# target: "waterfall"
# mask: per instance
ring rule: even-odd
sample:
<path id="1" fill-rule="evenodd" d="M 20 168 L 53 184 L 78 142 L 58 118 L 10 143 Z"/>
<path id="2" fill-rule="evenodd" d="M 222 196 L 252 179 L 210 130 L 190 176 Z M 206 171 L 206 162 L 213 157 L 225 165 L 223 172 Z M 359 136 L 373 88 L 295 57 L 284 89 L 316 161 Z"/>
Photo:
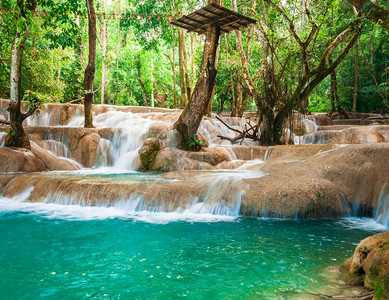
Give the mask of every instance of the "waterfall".
<path id="1" fill-rule="evenodd" d="M 99 143 L 98 155 L 98 159 L 101 163 L 95 166 L 113 166 L 114 169 L 119 171 L 130 170 L 134 170 L 137 168 L 136 159 L 138 156 L 138 152 L 143 143 L 149 127 L 157 121 L 147 118 L 143 118 L 138 114 L 134 114 L 130 112 L 114 111 L 110 111 L 99 115 L 95 119 L 95 126 L 98 128 L 114 128 L 115 133 L 111 140 L 105 139 Z"/>
<path id="2" fill-rule="evenodd" d="M 0 147 L 3 147 L 5 142 L 5 138 L 7 134 L 6 132 L 0 132 Z"/>
<path id="3" fill-rule="evenodd" d="M 54 155 L 58 157 L 61 157 L 70 158 L 70 154 L 67 146 L 63 143 L 62 142 L 51 139 L 47 139 L 49 140 L 44 140 L 42 141 L 44 149 L 49 151 Z"/>
<path id="4" fill-rule="evenodd" d="M 374 216 L 377 222 L 383 225 L 387 228 L 389 228 L 389 184 L 385 183 L 380 192 L 378 200 L 377 205 L 374 211 Z"/>

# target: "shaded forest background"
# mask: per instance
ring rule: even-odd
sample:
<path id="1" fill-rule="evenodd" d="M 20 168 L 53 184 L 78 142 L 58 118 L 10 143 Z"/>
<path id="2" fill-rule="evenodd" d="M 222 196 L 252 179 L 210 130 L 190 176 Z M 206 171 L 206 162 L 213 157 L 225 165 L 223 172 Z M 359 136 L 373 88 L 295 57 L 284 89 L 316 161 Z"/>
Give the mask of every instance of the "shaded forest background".
<path id="1" fill-rule="evenodd" d="M 150 105 L 154 97 L 156 106 L 171 108 L 180 107 L 187 101 L 197 79 L 202 55 L 204 37 L 189 33 L 170 25 L 169 20 L 191 12 L 205 5 L 207 1 L 163 1 L 95 0 L 98 38 L 96 68 L 94 87 L 98 90 L 95 95 L 95 103 L 122 105 Z M 32 94 L 45 102 L 65 103 L 84 97 L 83 81 L 88 52 L 87 13 L 84 1 L 40 0 L 38 4 L 29 36 L 24 51 L 22 75 L 22 88 L 26 99 Z M 355 87 L 357 87 L 357 112 L 387 111 L 389 67 L 389 31 L 366 19 L 362 19 L 362 28 L 356 44 L 336 69 L 337 91 L 342 108 L 352 111 Z M 271 88 L 266 80 L 262 80 L 261 69 L 266 61 L 275 68 L 285 68 L 277 73 L 285 94 L 292 90 L 299 72 L 303 68 L 298 47 L 294 42 L 284 18 L 265 0 L 238 2 L 238 11 L 257 20 L 257 25 L 243 31 L 243 48 L 247 55 L 249 70 L 253 78 L 258 73 L 257 88 L 262 91 Z M 221 36 L 219 56 L 218 76 L 213 103 L 212 111 L 232 111 L 232 115 L 239 115 L 238 109 L 256 110 L 255 102 L 244 87 L 244 77 L 235 34 Z M 341 31 L 351 26 L 357 16 L 349 2 L 340 0 L 311 1 L 310 9 L 319 29 L 312 47 L 307 50 L 311 61 L 319 60 L 324 49 Z M 14 0 L 2 0 L 0 7 L 0 97 L 9 98 L 11 48 L 18 23 L 15 18 L 16 4 Z M 327 112 L 331 110 L 331 77 L 327 76 L 310 94 L 308 110 L 312 112 Z M 287 14 L 301 36 L 307 36 L 307 16 L 304 12 L 303 1 L 283 1 L 275 1 Z M 388 1 L 374 1 L 386 9 L 389 5 Z M 232 2 L 224 1 L 223 5 L 231 9 Z M 288 62 L 277 67 L 273 61 Z M 355 81 L 355 71 L 359 81 Z"/>

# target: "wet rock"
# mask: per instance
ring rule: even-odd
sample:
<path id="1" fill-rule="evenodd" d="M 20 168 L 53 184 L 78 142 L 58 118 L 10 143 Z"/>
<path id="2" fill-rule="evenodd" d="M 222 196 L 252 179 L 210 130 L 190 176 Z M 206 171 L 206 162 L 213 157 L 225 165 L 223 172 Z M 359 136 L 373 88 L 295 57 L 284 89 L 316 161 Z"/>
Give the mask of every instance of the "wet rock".
<path id="1" fill-rule="evenodd" d="M 146 135 L 148 139 L 149 138 L 154 138 L 162 140 L 167 140 L 168 138 L 169 132 L 171 129 L 171 125 L 162 122 L 158 122 L 150 126 L 148 131 Z"/>
<path id="2" fill-rule="evenodd" d="M 389 299 L 389 231 L 377 234 L 369 237 L 361 241 L 356 248 L 352 257 L 345 262 L 340 269 L 343 280 L 352 285 L 363 285 L 370 290 L 374 290 L 374 299 Z"/>
<path id="3" fill-rule="evenodd" d="M 333 125 L 333 122 L 330 117 L 322 115 L 316 115 L 314 116 L 315 120 L 315 121 L 318 126 L 322 126 Z"/>
<path id="4" fill-rule="evenodd" d="M 99 133 L 93 132 L 85 135 L 80 139 L 75 148 L 76 149 L 71 149 L 72 157 L 74 157 L 74 159 L 82 164 L 87 167 L 91 167 L 94 165 L 96 157 L 97 147 L 99 143 L 100 137 Z"/>
<path id="5" fill-rule="evenodd" d="M 31 150 L 34 155 L 43 162 L 44 165 L 47 170 L 52 171 L 58 170 L 59 171 L 69 171 L 78 170 L 79 168 L 74 164 L 64 159 L 55 156 L 45 150 L 35 143 L 31 141 Z"/>
<path id="6" fill-rule="evenodd" d="M 139 155 L 141 167 L 142 172 L 143 171 L 155 171 L 159 169 L 157 164 L 157 167 L 155 163 L 156 159 L 156 158 L 160 151 L 160 150 L 165 148 L 166 147 L 165 143 L 161 139 L 155 138 L 148 138 L 144 143 L 142 147 L 139 151 Z"/>
<path id="7" fill-rule="evenodd" d="M 205 148 L 201 151 L 195 152 L 187 152 L 187 157 L 190 159 L 195 160 L 200 162 L 204 162 L 213 166 L 215 166 L 225 161 L 232 161 L 230 153 L 224 148 L 222 147 L 218 147 L 216 148 Z"/>
<path id="8" fill-rule="evenodd" d="M 383 126 L 362 126 L 345 128 L 340 130 L 328 130 L 315 132 L 305 135 L 303 139 L 303 143 L 308 144 L 353 144 L 374 143 L 389 142 L 389 126 L 381 125 Z"/>
<path id="9" fill-rule="evenodd" d="M 6 148 L 0 147 L 0 172 L 37 172 L 46 171 L 45 167 L 42 161 L 36 157 L 34 155 L 30 150 L 22 149 L 10 148 Z"/>

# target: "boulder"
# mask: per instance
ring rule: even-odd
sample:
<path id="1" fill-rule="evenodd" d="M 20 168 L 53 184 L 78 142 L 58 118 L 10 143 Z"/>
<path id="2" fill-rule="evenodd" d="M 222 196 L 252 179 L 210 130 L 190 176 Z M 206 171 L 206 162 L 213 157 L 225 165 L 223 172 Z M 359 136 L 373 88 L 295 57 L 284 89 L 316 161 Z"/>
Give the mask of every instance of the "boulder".
<path id="1" fill-rule="evenodd" d="M 157 155 L 159 154 L 160 150 L 165 148 L 166 147 L 165 143 L 161 139 L 155 138 L 148 138 L 143 144 L 143 145 L 139 151 L 139 155 L 141 168 L 142 171 L 154 171 L 159 170 L 158 165 L 155 163 Z"/>
<path id="2" fill-rule="evenodd" d="M 231 155 L 225 148 L 221 147 L 216 147 L 218 148 L 203 148 L 202 151 L 190 152 L 191 151 L 186 152 L 187 157 L 190 159 L 195 160 L 200 162 L 204 162 L 213 166 L 215 166 L 225 161 L 231 161 L 232 159 Z"/>
<path id="3" fill-rule="evenodd" d="M 333 125 L 333 122 L 330 117 L 322 115 L 316 115 L 314 116 L 315 120 L 315 121 L 318 126 L 322 126 Z"/>
<path id="4" fill-rule="evenodd" d="M 343 280 L 348 283 L 354 285 L 363 285 L 370 290 L 374 290 L 374 299 L 389 299 L 389 230 L 369 237 L 361 241 L 356 248 L 352 257 L 347 260 L 340 269 Z"/>
<path id="5" fill-rule="evenodd" d="M 46 170 L 44 165 L 42 161 L 35 156 L 30 150 L 14 148 L 10 148 L 0 147 L 0 172 L 40 172 Z"/>
<path id="6" fill-rule="evenodd" d="M 168 138 L 169 132 L 171 128 L 169 127 L 172 127 L 168 124 L 163 122 L 158 122 L 156 123 L 155 123 L 150 126 L 146 135 L 147 138 L 154 138 L 163 140 L 167 140 Z"/>
<path id="7" fill-rule="evenodd" d="M 93 166 L 95 162 L 97 149 L 100 140 L 100 136 L 97 132 L 92 132 L 85 135 L 78 141 L 77 145 L 74 149 L 70 149 L 72 154 L 72 157 L 78 162 L 89 168 Z"/>
<path id="8" fill-rule="evenodd" d="M 72 163 L 69 161 L 58 157 L 48 152 L 35 143 L 31 141 L 31 150 L 32 152 L 35 156 L 36 157 L 42 161 L 46 169 L 50 171 L 72 171 L 77 170 L 80 168 L 75 165 L 77 164 Z"/>

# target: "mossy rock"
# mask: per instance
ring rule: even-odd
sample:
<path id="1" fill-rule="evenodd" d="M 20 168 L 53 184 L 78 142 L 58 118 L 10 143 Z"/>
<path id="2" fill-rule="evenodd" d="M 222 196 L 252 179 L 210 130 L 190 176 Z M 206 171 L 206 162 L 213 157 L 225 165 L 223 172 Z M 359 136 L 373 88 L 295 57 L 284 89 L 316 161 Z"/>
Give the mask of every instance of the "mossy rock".
<path id="1" fill-rule="evenodd" d="M 165 148 L 164 142 L 162 140 L 154 138 L 150 138 L 145 141 L 145 142 L 139 152 L 140 155 L 141 171 L 149 171 L 153 170 L 156 157 L 161 149 Z"/>
<path id="2" fill-rule="evenodd" d="M 353 256 L 346 261 L 340 269 L 342 277 L 348 284 L 359 284 L 364 285 L 366 289 L 374 290 L 374 299 L 378 300 L 381 299 L 389 299 L 389 230 L 388 232 L 380 233 L 367 238 L 360 242 L 355 251 Z"/>

